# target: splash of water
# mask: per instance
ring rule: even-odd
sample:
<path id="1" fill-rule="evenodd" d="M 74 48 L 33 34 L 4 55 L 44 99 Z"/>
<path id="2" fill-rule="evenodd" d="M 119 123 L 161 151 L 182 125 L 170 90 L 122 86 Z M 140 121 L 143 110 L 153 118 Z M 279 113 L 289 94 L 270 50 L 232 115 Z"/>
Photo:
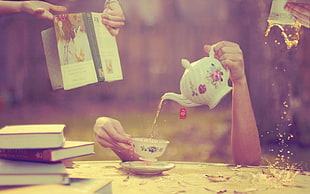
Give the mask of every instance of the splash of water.
<path id="1" fill-rule="evenodd" d="M 277 21 L 267 20 L 268 24 L 267 28 L 265 32 L 265 37 L 267 37 L 273 27 L 278 27 L 281 31 L 281 35 L 284 39 L 287 49 L 291 49 L 293 47 L 297 47 L 300 37 L 300 33 L 301 25 L 300 23 L 296 21 L 291 25 L 286 25 L 279 23 L 275 22 Z M 276 40 L 275 41 L 276 44 L 282 44 Z"/>

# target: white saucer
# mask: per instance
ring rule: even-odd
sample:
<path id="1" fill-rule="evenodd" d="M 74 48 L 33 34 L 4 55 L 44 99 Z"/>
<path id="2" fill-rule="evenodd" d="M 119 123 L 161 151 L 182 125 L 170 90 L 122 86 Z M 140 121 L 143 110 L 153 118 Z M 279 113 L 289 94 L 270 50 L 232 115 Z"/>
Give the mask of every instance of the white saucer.
<path id="1" fill-rule="evenodd" d="M 175 164 L 166 162 L 162 162 L 158 161 L 156 162 L 138 161 L 130 161 L 126 162 L 123 162 L 119 164 L 125 169 L 135 174 L 148 175 L 153 175 L 162 173 L 163 171 L 167 171 L 175 167 Z"/>

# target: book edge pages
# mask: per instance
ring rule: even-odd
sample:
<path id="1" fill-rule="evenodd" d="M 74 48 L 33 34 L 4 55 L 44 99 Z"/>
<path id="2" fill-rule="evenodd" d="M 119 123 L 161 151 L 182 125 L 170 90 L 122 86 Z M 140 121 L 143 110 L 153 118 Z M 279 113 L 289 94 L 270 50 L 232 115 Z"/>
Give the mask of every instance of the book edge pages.
<path id="1" fill-rule="evenodd" d="M 61 71 L 60 61 L 59 59 L 57 47 L 56 42 L 56 37 L 55 32 L 53 28 L 49 28 L 41 32 L 42 41 L 45 55 L 48 72 L 50 79 L 51 85 L 53 90 L 62 89 L 63 89 L 63 81 Z"/>

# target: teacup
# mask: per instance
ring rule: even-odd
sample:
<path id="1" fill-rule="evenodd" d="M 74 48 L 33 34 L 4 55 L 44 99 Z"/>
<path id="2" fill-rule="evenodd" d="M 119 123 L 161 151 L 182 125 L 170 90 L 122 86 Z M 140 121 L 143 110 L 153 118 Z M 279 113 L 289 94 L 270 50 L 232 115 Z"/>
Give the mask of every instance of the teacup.
<path id="1" fill-rule="evenodd" d="M 134 152 L 139 155 L 141 160 L 148 161 L 153 161 L 151 162 L 157 161 L 158 156 L 159 157 L 165 152 L 166 148 L 169 143 L 169 141 L 165 140 L 149 138 L 135 137 L 134 136 L 131 143 L 134 149 Z"/>

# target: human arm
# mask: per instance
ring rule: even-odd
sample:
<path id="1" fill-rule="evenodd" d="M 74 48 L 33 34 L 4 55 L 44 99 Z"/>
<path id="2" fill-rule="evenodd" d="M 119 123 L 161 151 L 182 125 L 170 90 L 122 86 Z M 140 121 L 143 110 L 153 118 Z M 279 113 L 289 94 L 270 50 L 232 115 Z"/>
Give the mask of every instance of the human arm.
<path id="1" fill-rule="evenodd" d="M 232 82 L 233 87 L 232 94 L 232 118 L 231 137 L 232 153 L 235 164 L 246 165 L 259 165 L 261 157 L 261 151 L 258 131 L 249 93 L 246 76 L 244 69 L 244 64 L 242 51 L 237 43 L 223 41 L 216 44 L 214 48 L 215 52 L 215 57 L 219 59 L 223 65 L 225 69 L 229 69 L 230 73 L 230 79 Z M 204 50 L 209 53 L 211 45 L 205 45 Z"/>
<path id="2" fill-rule="evenodd" d="M 120 29 L 125 23 L 125 17 L 121 6 L 119 0 L 106 0 L 105 6 L 101 18 L 102 16 L 102 22 L 107 28 L 113 37 L 114 36 L 118 35 Z"/>
<path id="3" fill-rule="evenodd" d="M 304 26 L 308 28 L 310 28 L 310 4 L 298 3 L 289 2 L 287 3 L 286 3 L 285 7 L 284 7 L 286 11 L 290 12 L 295 18 L 296 20 Z"/>
<path id="4" fill-rule="evenodd" d="M 99 117 L 96 121 L 95 125 L 94 126 L 94 134 L 97 141 L 103 147 L 112 149 L 119 158 L 123 161 L 127 161 L 140 160 L 137 158 L 139 158 L 134 152 L 132 147 L 130 143 L 131 141 L 131 136 L 125 133 L 124 129 L 119 121 L 108 117 Z"/>
<path id="5" fill-rule="evenodd" d="M 4 15 L 18 13 L 27 13 L 35 16 L 39 18 L 44 19 L 52 20 L 53 18 L 51 11 L 59 12 L 63 12 L 67 11 L 66 7 L 54 5 L 46 2 L 40 1 L 19 1 L 15 2 L 9 1 L 0 1 L 0 15 Z"/>

